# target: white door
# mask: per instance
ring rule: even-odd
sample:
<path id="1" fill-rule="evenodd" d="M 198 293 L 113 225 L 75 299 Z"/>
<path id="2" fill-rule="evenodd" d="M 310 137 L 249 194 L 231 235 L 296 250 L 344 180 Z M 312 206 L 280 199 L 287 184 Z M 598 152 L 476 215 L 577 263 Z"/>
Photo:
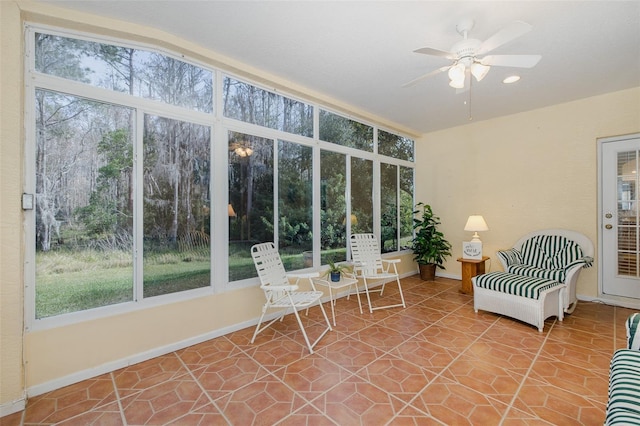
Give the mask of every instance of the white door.
<path id="1" fill-rule="evenodd" d="M 601 159 L 601 230 L 602 290 L 604 294 L 640 299 L 640 196 L 639 192 L 640 186 L 640 135 L 633 135 L 603 140 L 600 145 Z"/>

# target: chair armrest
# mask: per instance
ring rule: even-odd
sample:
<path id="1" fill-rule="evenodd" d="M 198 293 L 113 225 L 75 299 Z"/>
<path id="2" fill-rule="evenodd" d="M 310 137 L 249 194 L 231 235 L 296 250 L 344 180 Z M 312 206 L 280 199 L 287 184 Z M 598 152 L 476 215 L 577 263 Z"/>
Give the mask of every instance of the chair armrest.
<path id="1" fill-rule="evenodd" d="M 321 277 L 319 272 L 310 272 L 312 273 L 296 274 L 287 274 L 287 278 L 304 279 L 308 279 Z"/>
<path id="2" fill-rule="evenodd" d="M 495 253 L 502 264 L 504 270 L 507 271 L 508 267 L 512 265 L 522 264 L 522 256 L 519 250 L 514 248 L 509 249 L 499 250 Z"/>
<path id="3" fill-rule="evenodd" d="M 572 268 L 573 268 L 578 265 L 583 265 L 580 267 L 584 268 L 588 268 L 592 266 L 593 264 L 593 258 L 589 256 L 585 256 L 572 262 L 565 266 L 565 271 L 567 271 Z"/>
<path id="4" fill-rule="evenodd" d="M 267 291 L 276 292 L 280 291 L 289 292 L 296 291 L 300 288 L 299 287 L 296 283 L 296 285 L 262 285 L 260 288 Z"/>

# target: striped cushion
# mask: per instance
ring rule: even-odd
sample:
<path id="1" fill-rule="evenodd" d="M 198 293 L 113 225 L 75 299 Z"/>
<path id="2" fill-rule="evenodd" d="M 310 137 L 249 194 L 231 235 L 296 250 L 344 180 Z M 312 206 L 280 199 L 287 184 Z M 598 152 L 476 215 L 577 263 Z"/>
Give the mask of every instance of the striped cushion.
<path id="1" fill-rule="evenodd" d="M 522 256 L 522 263 L 528 265 L 544 269 L 562 269 L 577 260 L 582 258 L 583 254 L 581 248 L 574 241 L 570 240 L 563 236 L 555 235 L 537 235 L 525 241 L 520 249 Z"/>
<path id="2" fill-rule="evenodd" d="M 640 425 L 640 352 L 634 350 L 622 349 L 615 352 L 610 365 L 609 388 L 609 396 L 606 414 L 605 424 L 619 424 Z"/>
<path id="3" fill-rule="evenodd" d="M 638 333 L 638 327 L 640 323 L 640 313 L 634 313 L 627 318 L 626 324 L 628 349 L 640 350 L 640 333 Z"/>
<path id="4" fill-rule="evenodd" d="M 564 269 L 547 269 L 539 268 L 531 266 L 523 265 L 512 265 L 508 267 L 507 272 L 514 274 L 521 275 L 529 277 L 549 279 L 563 283 L 565 280 L 566 274 Z"/>
<path id="5" fill-rule="evenodd" d="M 520 276 L 505 272 L 493 272 L 477 276 L 475 281 L 476 286 L 513 295 L 525 297 L 533 299 L 539 299 L 541 292 L 550 288 L 561 285 L 558 281 L 540 278 Z"/>
<path id="6" fill-rule="evenodd" d="M 522 257 L 520 252 L 516 248 L 505 250 L 500 250 L 496 252 L 497 256 L 502 259 L 503 262 L 508 265 L 517 265 L 522 264 Z"/>

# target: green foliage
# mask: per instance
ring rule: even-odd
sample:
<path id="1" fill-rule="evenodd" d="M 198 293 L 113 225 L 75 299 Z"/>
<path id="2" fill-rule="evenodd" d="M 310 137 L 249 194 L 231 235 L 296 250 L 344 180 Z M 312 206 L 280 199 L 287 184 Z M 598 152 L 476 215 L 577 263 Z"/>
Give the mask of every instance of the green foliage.
<path id="1" fill-rule="evenodd" d="M 326 277 L 333 273 L 336 273 L 341 274 L 344 272 L 352 272 L 352 269 L 353 270 L 351 266 L 347 264 L 340 264 L 336 263 L 332 260 L 329 260 L 328 263 L 329 269 L 325 272 L 324 276 Z"/>
<path id="2" fill-rule="evenodd" d="M 444 237 L 443 233 L 437 229 L 440 224 L 440 218 L 434 215 L 431 206 L 421 202 L 416 205 L 414 213 L 413 227 L 415 234 L 412 243 L 412 247 L 414 254 L 414 260 L 420 264 L 428 264 L 432 263 L 444 270 L 443 264 L 446 257 L 451 256 L 451 245 Z M 421 213 L 421 217 L 414 216 Z"/>

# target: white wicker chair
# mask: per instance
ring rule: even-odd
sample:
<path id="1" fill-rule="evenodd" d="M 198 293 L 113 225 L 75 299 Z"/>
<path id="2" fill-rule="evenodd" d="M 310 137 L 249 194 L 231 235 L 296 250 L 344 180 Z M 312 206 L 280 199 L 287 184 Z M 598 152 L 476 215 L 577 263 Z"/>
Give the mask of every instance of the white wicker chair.
<path id="1" fill-rule="evenodd" d="M 512 256 L 504 255 L 514 249 L 521 252 L 528 241 L 537 236 L 556 236 L 563 237 L 577 244 L 582 252 L 583 258 L 579 261 L 574 262 L 570 265 L 567 265 L 566 269 L 563 273 L 564 278 L 557 281 L 567 286 L 563 298 L 563 308 L 565 313 L 571 314 L 577 305 L 577 299 L 576 290 L 578 277 L 581 270 L 585 267 L 591 266 L 594 254 L 594 247 L 590 239 L 584 235 L 575 231 L 563 229 L 545 229 L 528 233 L 519 239 L 513 246 L 511 250 L 498 251 L 496 254 L 503 267 L 504 271 L 509 271 L 514 263 Z"/>
<path id="2" fill-rule="evenodd" d="M 350 239 L 350 245 L 354 268 L 354 272 L 357 278 L 362 278 L 370 313 L 374 310 L 396 307 L 406 307 L 404 298 L 396 266 L 401 261 L 398 259 L 382 259 L 375 234 L 353 234 Z M 400 303 L 372 307 L 370 292 L 379 292 L 382 297 L 385 284 L 394 279 L 397 283 L 400 299 Z M 370 282 L 371 281 L 383 281 L 379 289 L 370 290 Z M 360 304 L 360 313 L 362 313 L 362 307 Z"/>
<path id="3" fill-rule="evenodd" d="M 311 279 L 319 276 L 318 273 L 299 275 L 287 275 L 276 247 L 272 241 L 255 245 L 251 249 L 252 257 L 261 282 L 261 288 L 264 292 L 267 301 L 263 306 L 261 315 L 252 338 L 251 343 L 255 341 L 256 336 L 276 321 L 281 319 L 291 310 L 295 316 L 310 352 L 313 353 L 313 348 L 327 332 L 332 330 L 330 323 L 321 301 L 323 294 L 322 290 L 317 292 Z M 317 339 L 312 344 L 308 337 L 298 312 L 301 309 L 307 309 L 316 304 L 319 305 L 327 326 Z M 280 309 L 279 315 L 260 328 L 266 314 L 269 309 Z M 313 291 L 298 291 L 300 279 L 308 279 Z M 289 278 L 296 280 L 294 285 L 290 283 Z"/>
<path id="4" fill-rule="evenodd" d="M 558 229 L 548 229 L 529 233 L 518 240 L 512 249 L 497 251 L 505 272 L 493 272 L 477 276 L 472 278 L 474 290 L 474 311 L 483 310 L 508 316 L 536 326 L 542 332 L 545 319 L 555 315 L 562 322 L 564 314 L 573 312 L 577 303 L 576 291 L 575 287 L 580 270 L 591 265 L 593 253 L 593 245 L 587 237 L 574 231 Z"/>

